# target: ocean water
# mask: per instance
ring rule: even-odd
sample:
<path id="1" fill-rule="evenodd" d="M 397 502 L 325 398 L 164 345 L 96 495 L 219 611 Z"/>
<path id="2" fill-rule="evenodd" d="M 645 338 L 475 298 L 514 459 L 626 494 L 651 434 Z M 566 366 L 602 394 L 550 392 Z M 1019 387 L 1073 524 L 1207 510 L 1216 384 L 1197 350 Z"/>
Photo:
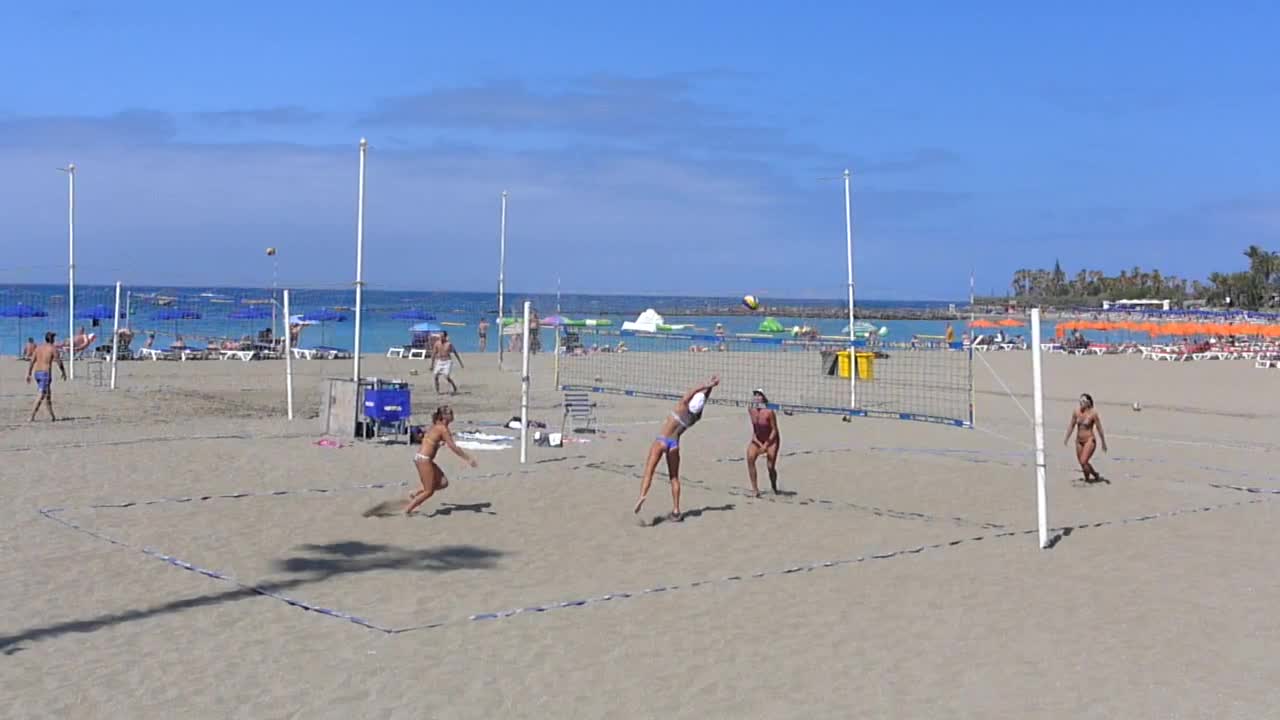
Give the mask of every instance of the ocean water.
<path id="1" fill-rule="evenodd" d="M 179 335 L 192 346 L 211 339 L 242 338 L 274 325 L 278 335 L 283 324 L 282 292 L 256 288 L 177 288 L 133 286 L 122 290 L 121 306 L 128 316 L 120 324 L 136 331 L 135 347 L 142 346 L 146 332 L 156 332 L 155 347 L 167 347 Z M 496 292 L 427 292 L 369 289 L 363 294 L 362 353 L 383 353 L 387 347 L 409 344 L 411 326 L 420 321 L 397 316 L 411 311 L 445 327 L 461 353 L 478 351 L 477 325 L 482 316 L 490 321 L 488 351 L 497 353 Z M 616 329 L 649 307 L 661 313 L 684 311 L 697 314 L 667 317 L 669 324 L 693 324 L 692 332 L 710 332 L 721 322 L 728 333 L 755 333 L 765 314 L 722 316 L 714 312 L 737 303 L 736 298 L 627 295 L 562 295 L 507 293 L 504 305 L 506 317 L 514 317 L 528 299 L 542 318 L 558 313 L 573 319 L 609 318 Z M 66 286 L 22 285 L 0 287 L 0 354 L 15 354 L 28 336 L 40 340 L 45 330 L 54 330 L 61 341 L 68 333 Z M 324 310 L 336 318 L 305 327 L 300 343 L 304 348 L 321 344 L 350 349 L 354 348 L 354 290 L 347 288 L 290 291 L 290 314 L 307 316 Z M 96 334 L 103 345 L 109 341 L 114 303 L 114 286 L 77 286 L 75 307 L 77 316 L 101 306 L 100 319 L 77 317 L 76 325 Z M 764 303 L 798 308 L 798 315 L 774 316 L 785 327 L 808 324 L 824 335 L 843 335 L 847 320 L 806 316 L 805 308 L 841 308 L 842 300 L 796 300 L 765 297 Z M 943 335 L 947 323 L 940 321 L 871 320 L 876 326 L 888 326 L 888 341 L 907 342 L 915 335 Z M 860 300 L 859 308 L 947 308 L 948 302 L 913 302 Z M 4 313 L 20 303 L 47 313 L 42 317 L 6 317 Z M 963 324 L 956 323 L 956 333 L 963 333 Z M 1046 337 L 1054 331 L 1046 322 Z M 1014 328 L 1013 335 L 1028 330 Z"/>

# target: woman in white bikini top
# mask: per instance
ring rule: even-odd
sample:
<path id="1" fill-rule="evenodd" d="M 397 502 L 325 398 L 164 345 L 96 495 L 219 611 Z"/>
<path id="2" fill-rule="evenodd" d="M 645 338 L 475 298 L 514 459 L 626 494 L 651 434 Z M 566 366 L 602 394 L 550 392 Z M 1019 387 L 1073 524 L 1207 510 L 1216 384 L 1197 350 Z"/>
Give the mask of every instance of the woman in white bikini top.
<path id="1" fill-rule="evenodd" d="M 638 513 L 647 496 L 659 460 L 665 455 L 672 487 L 673 507 L 671 518 L 680 519 L 679 440 L 683 433 L 699 421 L 711 392 L 719 383 L 719 376 L 713 376 L 708 383 L 689 390 L 677 404 L 673 412 L 664 420 L 660 433 L 651 445 L 642 482 L 640 497 L 633 512 Z"/>

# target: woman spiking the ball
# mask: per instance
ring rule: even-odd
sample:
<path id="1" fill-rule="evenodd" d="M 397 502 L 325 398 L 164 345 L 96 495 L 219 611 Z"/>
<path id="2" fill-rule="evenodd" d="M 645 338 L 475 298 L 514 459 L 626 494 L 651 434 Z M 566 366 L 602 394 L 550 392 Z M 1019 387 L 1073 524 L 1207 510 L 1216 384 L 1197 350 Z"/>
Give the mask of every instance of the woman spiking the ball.
<path id="1" fill-rule="evenodd" d="M 647 497 L 658 462 L 665 454 L 672 490 L 673 508 L 671 519 L 680 521 L 680 485 L 678 472 L 680 463 L 679 440 L 683 433 L 700 420 L 712 390 L 719 384 L 719 376 L 712 376 L 708 383 L 689 390 L 676 405 L 673 411 L 664 421 L 659 435 L 651 445 L 643 477 L 640 496 L 633 511 L 638 514 Z"/>
<path id="2" fill-rule="evenodd" d="M 1107 445 L 1100 417 L 1095 408 L 1093 398 L 1087 393 L 1081 395 L 1078 408 L 1073 411 L 1069 427 L 1063 445 L 1069 442 L 1073 433 L 1076 435 L 1076 454 L 1086 482 L 1103 481 L 1102 477 L 1092 466 L 1090 461 L 1099 442 L 1103 451 L 1107 453 Z"/>
<path id="3" fill-rule="evenodd" d="M 449 427 L 454 418 L 453 412 L 448 405 L 437 408 L 433 415 L 433 424 L 423 437 L 419 451 L 414 455 L 414 462 L 422 487 L 411 494 L 404 514 L 409 515 L 417 508 L 437 492 L 448 487 L 448 478 L 434 460 L 439 447 L 445 445 L 473 468 L 477 466 L 477 461 L 456 445 Z"/>

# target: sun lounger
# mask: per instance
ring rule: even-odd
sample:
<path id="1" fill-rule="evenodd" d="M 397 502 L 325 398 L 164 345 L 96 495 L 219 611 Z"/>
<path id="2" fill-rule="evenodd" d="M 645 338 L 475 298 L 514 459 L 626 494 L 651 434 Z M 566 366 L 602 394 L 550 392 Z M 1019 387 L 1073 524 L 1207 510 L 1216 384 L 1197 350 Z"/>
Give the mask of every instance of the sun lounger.
<path id="1" fill-rule="evenodd" d="M 141 358 L 155 361 L 163 359 L 172 359 L 173 357 L 167 350 L 160 348 L 149 347 L 144 347 L 137 350 L 137 355 Z"/>
<path id="2" fill-rule="evenodd" d="M 390 358 L 394 357 L 399 358 L 404 358 L 406 350 L 403 346 L 394 346 L 387 349 L 386 357 Z"/>
<path id="3" fill-rule="evenodd" d="M 222 360 L 236 359 L 247 362 L 253 360 L 256 355 L 256 350 L 239 350 L 225 349 L 220 351 L 220 355 Z"/>

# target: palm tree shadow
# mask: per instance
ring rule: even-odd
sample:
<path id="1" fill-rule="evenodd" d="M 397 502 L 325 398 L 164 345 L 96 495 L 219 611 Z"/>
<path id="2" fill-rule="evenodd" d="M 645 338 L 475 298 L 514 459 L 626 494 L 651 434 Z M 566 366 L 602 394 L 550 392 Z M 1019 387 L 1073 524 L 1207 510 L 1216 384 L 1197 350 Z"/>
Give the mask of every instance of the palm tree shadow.
<path id="1" fill-rule="evenodd" d="M 465 544 L 416 549 L 354 541 L 301 545 L 297 555 L 273 562 L 275 570 L 289 574 L 283 578 L 270 580 L 251 586 L 240 586 L 221 592 L 211 593 L 153 606 L 30 628 L 0 637 L 0 654 L 13 655 L 25 649 L 21 643 L 35 642 L 74 633 L 88 633 L 126 623 L 179 612 L 267 595 L 276 595 L 340 576 L 387 570 L 438 573 L 469 569 L 493 569 L 505 553 L 494 549 Z"/>
<path id="2" fill-rule="evenodd" d="M 681 515 L 680 519 L 676 520 L 667 515 L 653 517 L 649 525 L 651 528 L 667 522 L 680 522 L 687 519 L 695 518 L 699 518 L 704 514 L 710 512 L 723 512 L 735 510 L 735 504 L 728 503 L 720 506 L 707 506 L 685 511 Z"/>

